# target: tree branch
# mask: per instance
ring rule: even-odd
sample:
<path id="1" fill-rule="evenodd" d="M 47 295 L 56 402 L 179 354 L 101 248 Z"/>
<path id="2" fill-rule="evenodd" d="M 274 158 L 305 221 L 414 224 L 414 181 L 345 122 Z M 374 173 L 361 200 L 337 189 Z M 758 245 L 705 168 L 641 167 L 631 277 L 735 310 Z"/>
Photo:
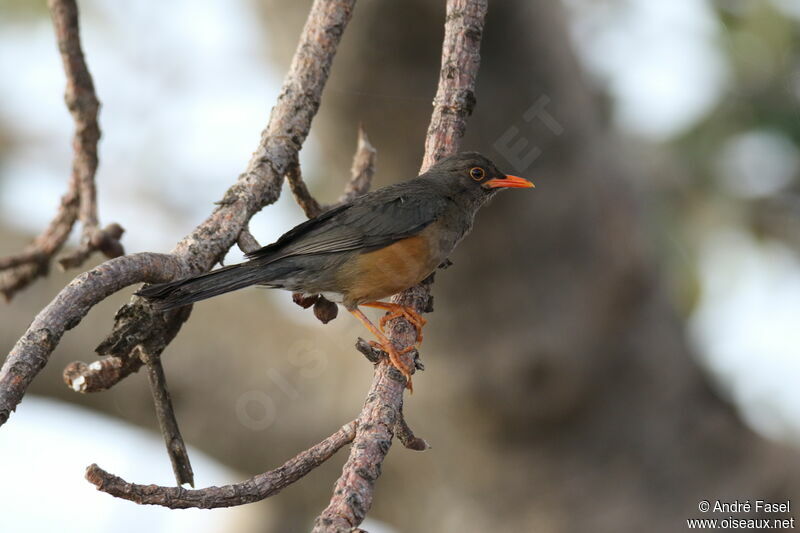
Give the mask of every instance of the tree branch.
<path id="1" fill-rule="evenodd" d="M 425 172 L 435 163 L 443 158 L 456 153 L 466 130 L 466 121 L 473 111 L 476 101 L 474 91 L 477 74 L 480 64 L 480 48 L 488 0 L 448 0 L 439 84 L 433 104 L 434 109 L 426 137 L 424 156 L 420 172 Z"/>
<path id="2" fill-rule="evenodd" d="M 88 364 L 81 361 L 76 361 L 68 364 L 63 371 L 62 376 L 65 384 L 76 392 L 85 393 L 101 392 L 110 388 L 119 381 L 128 375 L 138 370 L 142 364 L 141 360 L 137 357 L 132 357 L 125 360 L 114 356 L 107 356 Z"/>
<path id="3" fill-rule="evenodd" d="M 245 171 L 226 193 L 213 213 L 178 244 L 172 253 L 188 261 L 191 275 L 207 271 L 222 258 L 231 246 L 238 241 L 252 216 L 265 206 L 275 202 L 279 196 L 283 179 L 308 134 L 312 120 L 319 106 L 322 94 L 340 38 L 351 16 L 355 0 L 315 0 L 303 29 L 298 46 L 267 126 L 262 133 L 261 141 Z M 127 306 L 132 307 L 128 313 L 119 313 L 111 334 L 96 350 L 103 355 L 113 355 L 125 362 L 140 343 L 165 346 L 171 341 L 154 329 L 163 313 L 155 311 L 143 300 L 135 297 Z"/>
<path id="4" fill-rule="evenodd" d="M 95 304 L 125 287 L 142 282 L 154 283 L 168 281 L 184 274 L 186 270 L 184 263 L 172 255 L 149 253 L 140 253 L 109 260 L 78 276 L 63 289 L 59 293 L 54 300 L 37 315 L 25 333 L 13 347 L 0 370 L 0 426 L 4 423 L 18 404 L 28 386 L 35 376 L 45 365 L 65 331 L 74 328 Z"/>
<path id="5" fill-rule="evenodd" d="M 168 391 L 165 374 L 159 356 L 152 356 L 143 351 L 139 356 L 147 366 L 149 380 L 154 401 L 156 414 L 161 432 L 165 440 L 167 450 L 172 466 L 176 481 L 179 486 L 187 483 L 193 487 L 194 483 L 193 473 L 185 443 L 180 432 L 172 404 L 171 397 Z"/>
<path id="6" fill-rule="evenodd" d="M 357 146 L 354 156 L 351 168 L 351 177 L 345 188 L 344 192 L 339 198 L 336 205 L 351 201 L 355 198 L 368 192 L 371 185 L 375 170 L 377 155 L 377 151 L 370 142 L 364 129 L 363 124 L 359 124 Z"/>
<path id="7" fill-rule="evenodd" d="M 33 282 L 36 278 L 47 274 L 52 256 L 58 252 L 67 238 L 77 217 L 78 195 L 74 180 L 70 180 L 69 191 L 62 198 L 57 214 L 43 233 L 36 238 L 24 251 L 16 255 L 0 259 L 0 270 L 9 270 L 0 273 L 0 291 L 8 303 L 16 292 Z"/>
<path id="8" fill-rule="evenodd" d="M 124 252 L 119 240 L 124 230 L 117 224 L 112 224 L 101 231 L 98 226 L 95 179 L 98 162 L 97 145 L 101 134 L 97 120 L 100 105 L 81 47 L 76 0 L 49 0 L 48 5 L 50 9 L 58 45 L 67 79 L 65 101 L 75 123 L 75 135 L 73 141 L 74 154 L 68 191 L 63 197 L 57 214 L 46 230 L 22 253 L 0 260 L 0 270 L 13 269 L 0 276 L 0 290 L 7 300 L 38 277 L 46 275 L 52 258 L 61 248 L 68 237 L 76 220 L 80 220 L 83 226 L 80 246 L 76 251 L 60 259 L 59 263 L 62 268 L 77 267 L 95 250 L 100 250 L 109 258 L 121 256 Z"/>
<path id="9" fill-rule="evenodd" d="M 374 483 L 379 475 L 383 460 L 388 452 L 396 425 L 400 421 L 405 379 L 384 358 L 376 366 L 372 384 L 359 418 L 359 427 L 349 457 L 335 486 L 331 501 L 315 522 L 314 533 L 348 531 L 362 523 L 372 503 Z M 421 172 L 427 170 L 434 162 L 457 151 L 466 127 L 466 120 L 475 105 L 474 88 L 480 59 L 479 50 L 488 0 L 448 0 L 440 77 L 432 117 L 425 144 L 425 152 Z M 427 281 L 396 296 L 393 301 L 412 307 L 419 312 L 431 312 L 430 286 L 433 282 L 432 275 Z M 390 339 L 400 349 L 415 345 L 416 329 L 404 319 L 400 318 L 392 322 Z"/>
<path id="10" fill-rule="evenodd" d="M 140 276 L 131 283 L 143 281 L 162 282 L 206 271 L 219 261 L 237 240 L 250 219 L 258 211 L 278 198 L 283 177 L 308 134 L 312 119 L 318 110 L 322 94 L 340 38 L 351 16 L 355 0 L 315 0 L 301 35 L 299 43 L 279 96 L 261 140 L 245 171 L 227 192 L 213 213 L 178 244 L 169 256 L 174 268 L 155 273 L 150 270 L 151 280 Z M 65 330 L 75 326 L 88 309 L 63 320 L 48 311 L 60 301 L 66 291 L 72 298 L 84 298 L 93 305 L 98 302 L 74 286 L 77 281 L 85 278 L 86 274 L 77 277 L 41 314 L 47 317 L 47 327 L 39 328 L 37 320 L 13 349 L 0 371 L 0 426 L 6 421 L 34 377 L 41 369 Z M 156 312 L 141 298 L 135 297 L 117 312 L 113 331 L 97 348 L 98 353 L 115 357 L 119 360 L 104 365 L 105 369 L 124 368 L 134 371 L 142 365 L 136 354 L 139 347 L 143 345 L 149 354 L 159 355 L 179 330 L 186 315 Z M 125 279 L 137 278 L 137 272 L 126 271 L 119 274 Z M 103 377 L 125 377 L 129 372 L 113 372 Z M 113 260 L 97 268 L 119 268 Z M 104 382 L 106 388 L 114 383 L 107 378 Z"/>
<path id="11" fill-rule="evenodd" d="M 72 175 L 77 181 L 81 200 L 78 217 L 84 225 L 84 231 L 95 229 L 98 224 L 94 178 L 98 164 L 97 144 L 100 138 L 100 132 L 97 120 L 100 104 L 95 92 L 93 81 L 85 61 L 80 40 L 77 5 L 75 0 L 49 0 L 48 3 L 67 80 L 65 101 L 75 123 L 76 129 L 73 145 L 75 156 L 73 162 Z"/>
<path id="12" fill-rule="evenodd" d="M 237 240 L 237 244 L 241 251 L 246 254 L 254 252 L 261 248 L 261 246 L 256 239 L 249 230 L 249 226 L 245 226 L 241 231 Z"/>
<path id="13" fill-rule="evenodd" d="M 192 483 L 192 473 L 187 454 L 180 434 L 166 387 L 165 378 L 160 363 L 160 357 L 145 356 L 143 352 L 141 358 L 147 363 L 160 426 L 165 439 L 178 483 Z M 94 392 L 107 389 L 114 383 L 131 372 L 126 372 L 119 358 L 112 356 L 88 365 L 80 362 L 72 363 L 64 370 L 64 381 L 77 392 Z M 376 151 L 369 142 L 364 129 L 360 125 L 358 135 L 358 142 L 351 169 L 351 178 L 338 202 L 344 202 L 368 191 L 374 172 Z M 286 175 L 292 191 L 299 205 L 309 217 L 317 216 L 323 209 L 310 194 L 301 177 L 298 164 L 293 164 Z M 261 246 L 245 226 L 240 233 L 236 243 L 246 253 L 257 250 Z M 315 298 L 315 312 L 318 316 L 319 301 Z M 408 447 L 419 446 L 415 441 Z M 330 304 L 335 311 L 335 304 Z M 405 421 L 401 421 L 406 429 Z"/>
<path id="14" fill-rule="evenodd" d="M 353 441 L 356 431 L 357 421 L 347 424 L 325 440 L 299 454 L 280 467 L 258 475 L 241 483 L 219 487 L 214 486 L 196 490 L 188 490 L 181 487 L 173 487 L 133 484 L 103 470 L 95 464 L 88 467 L 86 473 L 86 479 L 96 486 L 100 491 L 141 504 L 158 505 L 174 509 L 191 508 L 201 508 L 206 509 L 235 506 L 258 501 L 278 493 L 284 488 L 300 479 L 331 457 L 343 446 Z"/>
<path id="15" fill-rule="evenodd" d="M 431 448 L 427 441 L 421 438 L 417 437 L 407 423 L 403 413 L 402 404 L 401 404 L 397 421 L 395 427 L 395 435 L 406 448 L 415 451 L 423 451 Z"/>
<path id="16" fill-rule="evenodd" d="M 311 194 L 304 180 L 303 180 L 299 162 L 294 162 L 289 168 L 286 174 L 286 178 L 289 184 L 292 193 L 297 203 L 308 218 L 314 218 L 320 214 L 323 210 L 322 206 L 319 203 Z"/>
<path id="17" fill-rule="evenodd" d="M 139 370 L 144 362 L 139 358 L 140 350 L 144 348 L 150 353 L 161 353 L 166 345 L 176 336 L 181 326 L 191 314 L 192 306 L 186 306 L 164 313 L 162 321 L 153 323 L 155 330 L 150 338 L 142 338 L 142 344 L 137 345 L 134 351 L 124 357 L 109 355 L 89 364 L 79 361 L 68 364 L 63 371 L 63 378 L 67 386 L 78 392 L 85 393 L 100 392 L 108 389 L 129 375 Z M 101 354 L 106 354 L 114 350 L 115 346 L 123 343 L 128 344 L 134 342 L 132 338 L 116 337 L 112 335 L 96 349 Z M 115 315 L 116 320 L 133 320 L 139 307 L 127 303 Z"/>
<path id="18" fill-rule="evenodd" d="M 315 521 L 314 533 L 334 531 L 349 531 L 361 523 L 372 506 L 374 483 L 380 475 L 382 461 L 390 449 L 393 436 L 393 430 L 397 421 L 405 387 L 405 379 L 391 364 L 387 358 L 383 358 L 376 366 L 374 377 L 364 406 L 358 418 L 359 427 L 349 456 L 343 468 L 343 473 L 334 485 L 333 496 L 329 505 Z"/>
<path id="19" fill-rule="evenodd" d="M 122 357 L 110 355 L 90 364 L 78 361 L 69 364 L 63 371 L 63 379 L 68 386 L 77 392 L 87 393 L 104 391 L 140 368 L 143 362 L 137 357 Z M 337 203 L 348 201 L 368 191 L 375 171 L 376 151 L 369 141 L 363 127 L 359 127 L 358 142 L 351 169 L 351 177 Z M 163 335 L 157 336 L 166 346 L 177 333 L 180 326 L 188 317 L 190 307 L 186 307 L 170 321 L 166 323 L 169 327 L 162 328 Z M 237 244 L 244 253 L 254 252 L 261 247 L 246 225 L 239 234 Z M 111 337 L 97 349 L 99 353 L 110 353 L 121 339 Z M 121 308 L 118 318 L 122 312 L 132 309 L 131 305 Z M 309 305 L 313 305 L 318 301 L 316 297 Z"/>

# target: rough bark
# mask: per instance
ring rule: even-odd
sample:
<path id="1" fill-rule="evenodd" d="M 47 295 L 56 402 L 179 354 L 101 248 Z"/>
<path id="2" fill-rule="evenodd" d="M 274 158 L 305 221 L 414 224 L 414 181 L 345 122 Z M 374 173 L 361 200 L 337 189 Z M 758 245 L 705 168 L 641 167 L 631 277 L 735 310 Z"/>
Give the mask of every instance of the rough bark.
<path id="1" fill-rule="evenodd" d="M 332 498 L 328 506 L 315 521 L 315 533 L 349 531 L 361 524 L 372 505 L 374 484 L 380 474 L 383 461 L 390 448 L 396 425 L 402 418 L 401 412 L 406 379 L 384 358 L 376 366 L 374 378 L 364 406 L 359 416 L 359 426 L 351 453 L 335 486 Z M 438 160 L 457 152 L 475 101 L 474 90 L 480 59 L 480 45 L 487 6 L 486 0 L 448 0 L 440 76 L 432 117 L 425 144 L 425 152 L 421 172 L 425 171 Z M 430 289 L 433 279 L 432 275 L 427 281 L 394 297 L 393 301 L 412 308 L 421 313 L 432 311 Z M 404 318 L 391 321 L 389 339 L 401 350 L 415 346 L 417 335 L 416 328 Z M 413 358 L 405 363 L 413 368 Z"/>
<path id="2" fill-rule="evenodd" d="M 0 425 L 6 422 L 11 413 L 21 400 L 29 384 L 47 362 L 51 354 L 66 331 L 75 327 L 91 308 L 103 299 L 127 286 L 143 282 L 157 283 L 171 280 L 183 271 L 183 263 L 172 255 L 148 253 L 140 253 L 112 259 L 80 275 L 64 288 L 52 302 L 39 313 L 8 355 L 0 371 Z"/>

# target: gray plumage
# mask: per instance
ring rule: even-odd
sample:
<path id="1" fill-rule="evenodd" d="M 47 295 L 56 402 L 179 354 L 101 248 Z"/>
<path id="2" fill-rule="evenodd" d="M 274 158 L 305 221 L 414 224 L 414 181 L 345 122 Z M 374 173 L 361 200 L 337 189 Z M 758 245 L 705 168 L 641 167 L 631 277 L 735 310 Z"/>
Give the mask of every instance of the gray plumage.
<path id="1" fill-rule="evenodd" d="M 495 177 L 505 177 L 489 160 L 477 153 L 464 153 L 442 160 L 420 177 L 371 192 L 330 210 L 293 228 L 273 243 L 247 255 L 247 262 L 222 268 L 188 279 L 144 287 L 137 294 L 151 300 L 156 308 L 164 310 L 184 305 L 249 286 L 260 285 L 307 293 L 343 293 L 341 273 L 357 255 L 379 250 L 404 239 L 417 235 L 436 222 L 436 237 L 430 241 L 430 256 L 426 260 L 426 268 L 432 269 L 447 257 L 455 246 L 471 228 L 475 213 L 498 189 L 485 187 L 469 175 L 469 169 L 479 167 L 485 170 L 486 176 L 483 182 Z"/>

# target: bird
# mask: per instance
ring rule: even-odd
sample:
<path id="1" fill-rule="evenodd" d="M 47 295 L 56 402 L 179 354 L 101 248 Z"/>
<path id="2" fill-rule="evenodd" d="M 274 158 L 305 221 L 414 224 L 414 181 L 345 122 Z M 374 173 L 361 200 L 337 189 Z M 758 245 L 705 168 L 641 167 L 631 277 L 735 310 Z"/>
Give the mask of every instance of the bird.
<path id="1" fill-rule="evenodd" d="M 145 286 L 136 293 L 147 299 L 156 310 L 164 311 L 254 285 L 283 289 L 306 295 L 320 295 L 345 307 L 378 339 L 371 344 L 386 352 L 391 363 L 406 378 L 406 387 L 412 390 L 411 372 L 400 356 L 415 346 L 399 351 L 385 333 L 385 325 L 388 320 L 402 316 L 416 328 L 416 345 L 421 342 L 425 319 L 412 308 L 382 300 L 419 283 L 445 262 L 458 243 L 471 231 L 477 211 L 500 190 L 512 188 L 531 188 L 535 185 L 529 180 L 501 172 L 491 160 L 477 152 L 462 152 L 440 160 L 418 177 L 374 190 L 328 210 L 292 228 L 273 243 L 247 254 L 247 261 L 176 281 Z M 360 306 L 376 308 L 387 311 L 377 327 L 361 310 Z"/>

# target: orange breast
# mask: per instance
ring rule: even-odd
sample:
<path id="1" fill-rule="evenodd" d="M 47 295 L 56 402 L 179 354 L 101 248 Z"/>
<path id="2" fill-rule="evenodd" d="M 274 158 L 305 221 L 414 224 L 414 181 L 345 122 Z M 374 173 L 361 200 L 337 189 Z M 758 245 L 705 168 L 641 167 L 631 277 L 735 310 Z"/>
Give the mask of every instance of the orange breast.
<path id="1" fill-rule="evenodd" d="M 401 240 L 384 248 L 375 251 L 357 255 L 340 271 L 339 282 L 345 288 L 343 292 L 345 305 L 356 305 L 363 302 L 381 299 L 401 291 L 418 283 L 433 271 L 436 266 L 425 230 L 421 234 Z"/>

